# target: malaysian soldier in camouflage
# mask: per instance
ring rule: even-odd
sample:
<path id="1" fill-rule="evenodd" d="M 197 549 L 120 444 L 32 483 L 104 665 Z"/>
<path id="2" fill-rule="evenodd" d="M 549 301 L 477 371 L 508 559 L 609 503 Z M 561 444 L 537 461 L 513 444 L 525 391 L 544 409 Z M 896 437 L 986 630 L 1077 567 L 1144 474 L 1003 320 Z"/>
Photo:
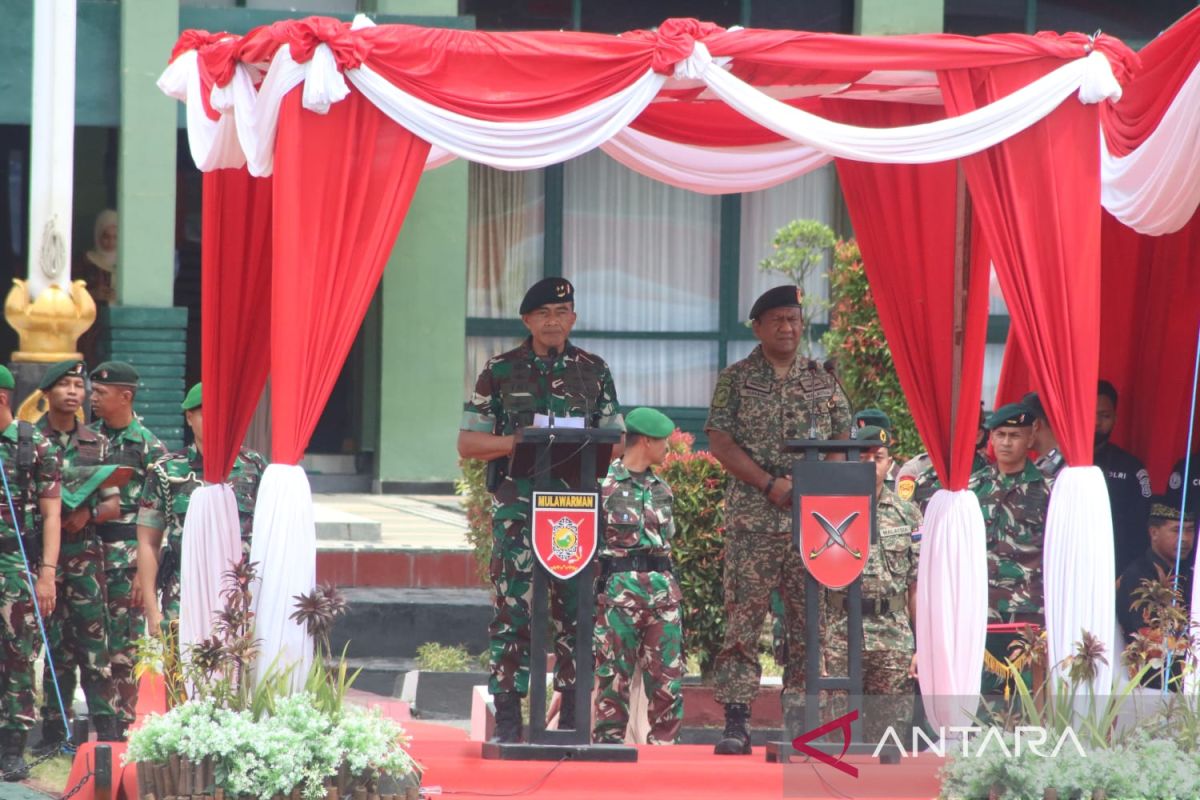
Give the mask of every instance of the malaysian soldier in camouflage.
<path id="1" fill-rule="evenodd" d="M 623 458 L 613 462 L 602 488 L 605 528 L 599 556 L 602 573 L 595 638 L 597 692 L 592 736 L 597 743 L 623 744 L 629 717 L 630 689 L 636 667 L 641 667 L 648 704 L 650 727 L 647 744 L 673 744 L 682 723 L 681 681 L 684 667 L 682 654 L 681 591 L 671 571 L 670 551 L 674 528 L 671 488 L 652 471 L 663 462 L 674 423 L 660 412 L 640 407 L 626 416 L 627 440 Z"/>
<path id="2" fill-rule="evenodd" d="M 725 705 L 726 729 L 715 751 L 719 754 L 750 754 L 749 705 L 757 695 L 761 671 L 757 644 L 772 590 L 780 589 L 788 622 L 788 657 L 783 680 L 785 708 L 799 700 L 804 690 L 804 601 L 805 567 L 791 540 L 792 455 L 782 451 L 785 439 L 847 437 L 851 421 L 848 401 L 831 374 L 796 353 L 802 332 L 800 287 L 781 286 L 764 293 L 751 308 L 753 331 L 761 343 L 749 356 L 725 369 L 717 380 L 706 425 L 712 453 L 730 473 L 725 502 L 726 537 L 724 577 L 726 633 L 715 663 L 716 699 Z"/>
<path id="3" fill-rule="evenodd" d="M 60 489 L 58 465 L 49 444 L 29 423 L 18 423 L 13 416 L 14 377 L 6 367 L 0 366 L 0 458 L 7 476 L 8 488 L 0 498 L 0 771 L 8 781 L 21 780 L 29 774 L 23 755 L 27 736 L 35 721 L 34 664 L 39 635 L 28 568 L 36 565 L 35 596 L 41 615 L 52 615 L 56 604 L 56 585 L 60 540 Z M 12 511 L 35 500 L 41 514 L 41 552 L 24 552 Z"/>
<path id="4" fill-rule="evenodd" d="M 51 671 L 49 658 L 43 668 L 42 740 L 34 752 L 40 754 L 60 748 L 66 733 L 54 687 L 56 681 L 68 712 L 75 694 L 77 668 L 86 699 L 90 719 L 100 741 L 116 741 L 119 735 L 114 705 L 116 700 L 110 673 L 106 621 L 103 551 L 96 533 L 96 525 L 119 516 L 119 489 L 99 487 L 104 475 L 93 469 L 103 465 L 108 455 L 108 439 L 79 422 L 75 414 L 84 402 L 86 367 L 82 361 L 72 360 L 51 365 L 39 385 L 50 406 L 38 427 L 61 466 L 63 503 L 56 612 L 45 620 L 47 638 L 55 670 Z"/>
<path id="5" fill-rule="evenodd" d="M 562 278 L 548 278 L 529 288 L 519 310 L 530 335 L 519 347 L 491 359 L 480 374 L 461 424 L 457 447 L 460 456 L 493 462 L 492 469 L 506 461 L 513 451 L 517 429 L 535 424 L 535 415 L 584 418 L 586 425 L 624 430 L 611 373 L 603 360 L 570 344 L 568 336 L 576 320 L 573 285 Z M 489 627 L 491 674 L 488 686 L 496 701 L 496 741 L 515 742 L 521 738 L 520 698 L 528 692 L 533 557 L 529 530 L 532 479 L 497 475 L 488 485 L 493 494 L 493 540 L 490 573 L 493 585 L 494 615 Z M 549 606 L 555 629 L 555 688 L 563 694 L 559 728 L 574 728 L 573 686 L 576 582 L 552 581 Z"/>
<path id="6" fill-rule="evenodd" d="M 181 405 L 187 423 L 193 433 L 194 443 L 155 462 L 149 469 L 141 497 L 137 519 L 139 551 L 138 555 L 140 590 L 145 602 L 148 626 L 153 631 L 179 618 L 181 538 L 191 494 L 203 484 L 203 424 L 201 384 L 196 384 L 188 393 Z M 256 452 L 242 447 L 236 457 L 228 479 L 237 505 L 244 558 L 249 558 L 255 503 L 266 460 Z"/>
<path id="7" fill-rule="evenodd" d="M 1043 545 L 1046 518 L 1052 483 L 1029 459 L 1027 454 L 1033 440 L 1032 427 L 1035 414 L 1021 403 L 1003 406 L 986 420 L 997 462 L 973 474 L 967 485 L 978 497 L 985 524 L 987 548 L 990 623 L 1025 623 L 1039 627 L 1044 625 Z M 992 667 L 985 671 L 983 692 L 990 695 L 1002 687 L 1005 678 L 999 672 L 1018 633 L 989 633 L 986 643 Z"/>
<path id="8" fill-rule="evenodd" d="M 136 587 L 137 560 L 136 517 L 147 470 L 154 461 L 166 454 L 166 449 L 159 439 L 145 427 L 132 411 L 139 378 L 137 371 L 128 363 L 111 361 L 102 363 L 92 370 L 92 410 L 98 421 L 91 427 L 109 440 L 109 463 L 132 468 L 132 477 L 120 490 L 120 514 L 117 519 L 98 525 L 98 531 L 104 551 L 107 598 L 108 639 L 112 677 L 117 696 L 117 713 L 123 729 L 134 722 L 137 691 L 134 669 L 136 662 L 136 642 L 144 633 L 142 598 Z"/>
<path id="9" fill-rule="evenodd" d="M 895 490 L 900 499 L 915 503 L 923 515 L 931 498 L 940 489 L 944 488 L 939 479 L 928 452 L 920 454 L 904 463 L 897 472 Z M 971 472 L 976 472 L 987 466 L 989 462 L 987 455 L 988 432 L 985 426 L 985 416 L 981 402 L 975 452 Z"/>
<path id="10" fill-rule="evenodd" d="M 912 622 L 915 610 L 919 539 L 922 516 L 915 504 L 902 500 L 885 485 L 885 479 L 894 462 L 890 454 L 891 435 L 878 426 L 866 426 L 856 431 L 855 438 L 879 443 L 860 452 L 860 460 L 873 463 L 876 471 L 876 515 L 878 542 L 872 546 L 862 574 L 863 648 L 863 695 L 867 698 L 863 710 L 863 729 L 867 742 L 880 741 L 887 727 L 907 722 L 912 712 L 914 645 Z M 847 629 L 847 593 L 829 591 L 826 597 L 826 611 L 831 645 L 826 651 L 826 662 L 830 675 L 846 675 L 848 654 L 844 634 Z"/>

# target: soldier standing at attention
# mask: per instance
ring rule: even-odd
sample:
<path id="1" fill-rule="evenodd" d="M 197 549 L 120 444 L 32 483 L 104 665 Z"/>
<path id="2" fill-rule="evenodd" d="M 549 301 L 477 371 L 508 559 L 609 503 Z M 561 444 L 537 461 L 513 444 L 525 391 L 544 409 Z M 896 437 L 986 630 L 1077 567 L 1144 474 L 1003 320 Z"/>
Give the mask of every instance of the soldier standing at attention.
<path id="1" fill-rule="evenodd" d="M 54 687 L 55 677 L 68 713 L 75 694 L 77 668 L 85 695 L 89 716 L 99 741 L 117 741 L 121 737 L 115 709 L 116 699 L 110 673 L 106 620 L 103 552 L 95 526 L 120 515 L 118 488 L 93 489 L 85 477 L 74 473 L 103 465 L 108 455 L 108 440 L 79 421 L 76 416 L 85 399 L 86 366 L 83 361 L 69 360 L 50 365 L 39 386 L 48 401 L 48 410 L 38 427 L 59 463 L 62 479 L 61 543 L 59 559 L 56 612 L 45 619 L 47 638 L 54 666 L 51 672 L 49 659 L 43 667 L 42 738 L 34 754 L 60 749 L 65 737 L 65 729 Z"/>
<path id="2" fill-rule="evenodd" d="M 602 488 L 605 528 L 599 556 L 602 576 L 595 636 L 597 690 L 592 738 L 598 743 L 623 744 L 629 717 L 630 688 L 636 666 L 641 666 L 649 712 L 648 744 L 674 744 L 682 722 L 681 682 L 683 671 L 680 589 L 672 573 L 670 543 L 674 533 L 672 489 L 652 469 L 662 464 L 667 454 L 667 439 L 676 427 L 667 416 L 651 408 L 637 408 L 626 417 L 627 437 L 623 457 L 612 463 Z"/>
<path id="3" fill-rule="evenodd" d="M 788 620 L 788 658 L 783 678 L 784 717 L 802 705 L 804 688 L 805 566 L 791 542 L 792 456 L 781 449 L 785 440 L 804 438 L 848 438 L 851 420 L 848 400 L 832 376 L 811 360 L 797 355 L 803 327 L 800 287 L 792 285 L 770 289 L 758 298 L 750 311 L 753 333 L 760 343 L 747 357 L 722 371 L 716 384 L 706 425 L 712 452 L 730 474 L 726 492 L 726 538 L 724 556 L 725 639 L 715 661 L 716 699 L 725 706 L 725 730 L 715 749 L 716 754 L 750 754 L 749 707 L 758 692 L 761 673 L 757 644 L 772 590 L 779 589 Z"/>
<path id="4" fill-rule="evenodd" d="M 9 486 L 0 500 L 0 646 L 3 661 L 0 670 L 0 769 L 6 781 L 17 781 L 29 776 L 23 754 L 27 736 L 35 721 L 34 662 L 40 636 L 30 590 L 29 568 L 36 567 L 35 587 L 37 605 L 43 617 L 53 614 L 56 601 L 56 577 L 60 545 L 60 488 L 58 463 L 45 439 L 28 423 L 16 421 L 13 414 L 14 377 L 6 367 L 0 365 L 0 456 Z M 42 518 L 41 552 L 25 552 L 24 558 L 13 513 L 35 499 Z"/>
<path id="5" fill-rule="evenodd" d="M 582 417 L 586 426 L 624 429 L 611 372 L 604 360 L 569 343 L 568 336 L 576 320 L 573 285 L 563 278 L 546 278 L 529 288 L 520 307 L 522 321 L 531 334 L 519 347 L 491 358 L 479 376 L 461 423 L 457 446 L 460 457 L 493 461 L 492 468 L 505 462 L 514 450 L 516 430 L 536 424 L 535 416 Z M 521 741 L 521 699 L 528 691 L 533 556 L 530 537 L 530 506 L 534 481 L 498 474 L 488 482 L 493 496 L 493 538 L 490 574 L 493 585 L 494 614 L 489 626 L 491 675 L 488 688 L 496 701 L 496 742 Z M 574 729 L 575 580 L 550 582 L 550 609 L 555 628 L 555 689 L 563 694 L 558 727 Z"/>
<path id="6" fill-rule="evenodd" d="M 150 631 L 159 631 L 163 625 L 179 619 L 181 538 L 191 493 L 204 484 L 202 392 L 201 384 L 197 383 L 190 389 L 181 405 L 187 423 L 193 433 L 193 444 L 156 461 L 148 470 L 137 517 L 138 562 L 139 568 L 137 577 Z M 236 457 L 228 479 L 237 505 L 244 560 L 249 557 L 254 513 L 258 490 L 267 462 L 255 451 L 242 448 Z"/>
<path id="7" fill-rule="evenodd" d="M 915 615 L 917 572 L 922 515 L 915 504 L 902 500 L 884 483 L 894 461 L 890 453 L 892 442 L 890 432 L 878 426 L 866 426 L 856 430 L 854 438 L 864 442 L 865 449 L 860 452 L 860 461 L 873 463 L 875 470 L 875 494 L 878 543 L 872 545 L 862 574 L 863 672 L 863 694 L 874 699 L 864 711 L 863 730 L 868 741 L 880 741 L 887 727 L 908 721 L 912 713 L 913 673 L 915 666 L 914 637 L 911 622 Z M 847 629 L 848 593 L 827 591 L 826 608 L 831 644 L 826 654 L 828 671 L 833 675 L 848 675 L 848 649 L 843 634 Z"/>
<path id="8" fill-rule="evenodd" d="M 122 730 L 134 722 L 137 690 L 134 668 L 136 664 L 136 642 L 144 633 L 142 599 L 135 585 L 137 562 L 136 515 L 147 470 L 151 464 L 166 453 L 166 448 L 156 436 L 144 427 L 132 410 L 140 376 L 132 366 L 123 362 L 110 361 L 99 364 L 89 375 L 93 384 L 92 409 L 98 420 L 91 427 L 109 440 L 109 463 L 132 467 L 132 477 L 120 490 L 120 514 L 118 518 L 98 525 L 98 531 L 104 550 L 109 652 L 112 678 L 118 700 L 116 709 Z"/>

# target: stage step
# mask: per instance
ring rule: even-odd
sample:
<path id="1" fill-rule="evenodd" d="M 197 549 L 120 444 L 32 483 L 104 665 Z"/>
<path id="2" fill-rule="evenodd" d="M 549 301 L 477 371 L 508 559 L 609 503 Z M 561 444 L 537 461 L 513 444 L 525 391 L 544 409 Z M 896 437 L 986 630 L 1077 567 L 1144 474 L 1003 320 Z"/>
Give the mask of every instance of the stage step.
<path id="1" fill-rule="evenodd" d="M 414 659 L 418 647 L 425 642 L 436 642 L 447 645 L 463 645 L 472 656 L 482 653 L 488 646 L 487 628 L 492 616 L 490 594 L 482 589 L 430 589 L 354 588 L 343 591 L 348 603 L 347 614 L 337 622 L 331 638 L 333 653 L 340 653 L 348 641 L 347 657 L 362 659 Z"/>
<path id="2" fill-rule="evenodd" d="M 403 687 L 404 676 L 417 668 L 416 660 L 408 658 L 396 658 L 374 657 L 357 658 L 347 657 L 348 674 L 352 674 L 357 670 L 361 670 L 353 685 L 355 689 L 387 697 L 399 698 Z"/>

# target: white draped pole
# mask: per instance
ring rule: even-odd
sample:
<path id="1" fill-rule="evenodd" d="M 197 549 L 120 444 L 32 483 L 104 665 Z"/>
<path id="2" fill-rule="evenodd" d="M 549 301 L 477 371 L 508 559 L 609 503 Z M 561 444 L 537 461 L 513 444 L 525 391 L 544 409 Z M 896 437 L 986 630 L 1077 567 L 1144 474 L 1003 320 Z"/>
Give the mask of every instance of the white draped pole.
<path id="1" fill-rule="evenodd" d="M 190 497 L 181 540 L 180 567 L 180 650 L 186 658 L 188 647 L 213 635 L 214 616 L 223 606 L 222 593 L 226 587 L 225 574 L 240 561 L 243 555 L 237 504 L 229 484 L 209 484 L 197 488 Z"/>
<path id="2" fill-rule="evenodd" d="M 987 623 L 988 591 L 985 524 L 976 494 L 968 490 L 951 491 L 943 489 L 935 493 L 926 510 L 922 532 L 918 570 L 916 624 L 918 676 L 925 711 L 935 728 L 971 725 L 980 693 Z"/>
<path id="3" fill-rule="evenodd" d="M 256 682 L 273 666 L 279 669 L 291 669 L 292 691 L 299 691 L 303 686 L 313 659 L 313 644 L 304 626 L 289 618 L 295 611 L 295 596 L 310 592 L 315 586 L 316 540 L 311 489 L 304 469 L 296 465 L 270 464 L 264 473 L 259 489 L 255 512 L 250 559 L 258 565 L 259 586 L 255 594 L 256 634 L 260 641 L 260 656 L 256 663 Z"/>
<path id="4" fill-rule="evenodd" d="M 1073 467 L 1068 466 L 1057 475 L 1051 495 L 1045 530 L 1043 564 L 1047 639 L 1050 670 L 1047 677 L 1065 677 L 1055 666 L 1072 654 L 1086 631 L 1104 646 L 1104 663 L 1097 663 L 1096 675 L 1091 688 L 1098 697 L 1111 692 L 1113 669 L 1119 665 L 1121 651 L 1115 639 L 1116 626 L 1113 533 L 1108 491 L 1102 471 L 1095 466 Z"/>

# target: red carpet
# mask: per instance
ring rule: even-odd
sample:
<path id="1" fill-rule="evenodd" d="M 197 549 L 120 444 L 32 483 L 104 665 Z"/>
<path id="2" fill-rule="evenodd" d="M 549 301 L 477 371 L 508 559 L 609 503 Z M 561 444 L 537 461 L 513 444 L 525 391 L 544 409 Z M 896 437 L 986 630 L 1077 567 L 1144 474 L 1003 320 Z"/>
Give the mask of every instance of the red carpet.
<path id="1" fill-rule="evenodd" d="M 748 757 L 715 757 L 710 746 L 639 747 L 639 760 L 636 764 L 568 763 L 498 761 L 481 759 L 479 742 L 469 742 L 465 730 L 412 720 L 403 724 L 412 737 L 411 753 L 427 768 L 422 783 L 427 790 L 439 786 L 446 796 L 471 798 L 505 796 L 542 799 L 583 800 L 610 797 L 652 797 L 656 800 L 704 800 L 708 798 L 902 798 L 936 798 L 940 786 L 937 776 L 943 759 L 921 756 L 890 767 L 866 758 L 846 759 L 861 769 L 857 780 L 825 765 L 797 764 L 782 765 L 766 763 L 761 747 Z"/>

